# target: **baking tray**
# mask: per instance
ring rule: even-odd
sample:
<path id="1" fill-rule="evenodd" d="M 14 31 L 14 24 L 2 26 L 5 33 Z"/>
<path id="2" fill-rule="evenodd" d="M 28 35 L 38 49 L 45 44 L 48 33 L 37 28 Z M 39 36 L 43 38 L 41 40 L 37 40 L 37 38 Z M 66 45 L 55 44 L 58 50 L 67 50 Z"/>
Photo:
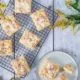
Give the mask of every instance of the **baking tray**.
<path id="1" fill-rule="evenodd" d="M 33 23 L 31 17 L 30 19 L 30 15 L 20 14 L 15 14 L 14 11 L 14 0 L 10 0 L 8 5 L 7 6 L 6 10 L 4 12 L 5 15 L 10 14 L 14 14 L 16 19 L 20 22 L 21 28 L 18 32 L 15 33 L 12 37 L 8 37 L 4 32 L 0 26 L 0 39 L 3 39 L 1 40 L 6 39 L 12 39 L 13 43 L 13 55 L 12 56 L 0 57 L 0 66 L 13 73 L 14 73 L 14 71 L 11 66 L 10 62 L 17 57 L 21 55 L 24 55 L 29 63 L 30 67 L 37 56 L 42 46 L 48 35 L 50 31 L 50 28 L 46 28 L 46 29 L 40 32 L 35 29 L 35 25 Z M 33 51 L 30 50 L 25 48 L 22 44 L 19 43 L 19 39 L 20 39 L 25 29 L 27 29 L 33 32 L 41 38 L 41 41 L 38 47 Z M 50 20 L 51 24 L 53 24 L 53 17 L 54 19 L 53 11 L 48 8 L 47 8 L 39 3 L 33 0 L 32 5 L 32 12 L 33 12 L 41 8 L 44 8 Z"/>

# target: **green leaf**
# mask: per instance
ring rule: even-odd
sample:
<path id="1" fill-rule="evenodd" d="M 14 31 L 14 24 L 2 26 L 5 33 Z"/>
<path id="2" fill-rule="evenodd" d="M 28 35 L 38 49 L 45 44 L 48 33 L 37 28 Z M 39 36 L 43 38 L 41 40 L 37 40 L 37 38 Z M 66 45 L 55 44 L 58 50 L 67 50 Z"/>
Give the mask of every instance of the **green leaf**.
<path id="1" fill-rule="evenodd" d="M 79 0 L 75 0 L 76 2 L 74 3 L 78 4 Z"/>
<path id="2" fill-rule="evenodd" d="M 80 12 L 79 4 L 79 0 L 75 0 L 75 2 L 74 4 L 72 0 L 66 0 L 65 2 L 68 7 L 72 7 L 73 8 L 79 12 Z"/>
<path id="3" fill-rule="evenodd" d="M 75 34 L 80 31 L 80 25 L 76 25 L 76 27 L 74 29 L 74 34 Z"/>
<path id="4" fill-rule="evenodd" d="M 78 7 L 79 5 L 79 0 L 74 0 L 77 1 L 73 4 L 70 5 L 75 9 L 80 12 L 80 8 Z"/>
<path id="5" fill-rule="evenodd" d="M 76 14 L 72 15 L 67 15 L 66 18 L 73 20 L 80 20 L 80 14 Z"/>
<path id="6" fill-rule="evenodd" d="M 76 26 L 74 19 L 73 21 L 70 21 L 70 26 L 72 27 L 73 31 Z"/>
<path id="7" fill-rule="evenodd" d="M 80 20 L 75 20 L 75 24 L 80 24 Z"/>
<path id="8" fill-rule="evenodd" d="M 72 31 L 74 32 L 74 31 L 76 27 L 76 25 L 80 24 L 80 14 L 75 14 L 69 15 L 65 14 L 59 10 L 54 11 L 57 13 L 58 17 L 53 26 L 52 25 L 52 29 L 56 27 L 62 27 L 60 28 L 64 29 L 69 26 L 70 26 Z"/>
<path id="9" fill-rule="evenodd" d="M 80 12 L 80 8 L 79 10 L 78 5 L 77 3 L 70 5 L 76 10 Z"/>
<path id="10" fill-rule="evenodd" d="M 66 18 L 70 19 L 69 20 L 74 22 L 74 24 L 80 24 L 80 14 L 76 14 L 74 15 L 68 15 Z"/>

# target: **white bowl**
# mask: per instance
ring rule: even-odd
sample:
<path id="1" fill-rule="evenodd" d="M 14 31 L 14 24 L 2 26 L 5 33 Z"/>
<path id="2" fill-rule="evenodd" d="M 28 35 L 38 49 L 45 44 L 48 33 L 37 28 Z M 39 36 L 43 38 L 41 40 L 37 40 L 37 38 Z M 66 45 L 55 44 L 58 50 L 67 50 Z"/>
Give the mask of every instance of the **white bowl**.
<path id="1" fill-rule="evenodd" d="M 71 64 L 75 69 L 75 73 L 73 73 L 73 74 L 68 76 L 69 80 L 77 80 L 78 76 L 78 67 L 75 61 L 71 56 L 66 53 L 57 51 L 53 51 L 55 52 L 51 52 L 44 56 L 42 58 L 37 66 L 37 71 L 36 69 L 38 79 L 42 80 L 39 75 L 38 72 L 38 71 L 40 67 L 42 63 L 43 65 L 44 60 L 47 59 L 51 60 L 56 63 L 57 63 L 62 66 L 66 64 Z"/>

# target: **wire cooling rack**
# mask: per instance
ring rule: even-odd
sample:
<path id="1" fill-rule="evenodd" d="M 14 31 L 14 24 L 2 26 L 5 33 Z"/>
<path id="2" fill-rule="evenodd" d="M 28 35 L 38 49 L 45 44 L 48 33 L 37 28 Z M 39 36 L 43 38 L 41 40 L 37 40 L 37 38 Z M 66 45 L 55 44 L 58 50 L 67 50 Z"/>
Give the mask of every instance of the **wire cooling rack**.
<path id="1" fill-rule="evenodd" d="M 28 61 L 30 66 L 31 66 L 34 60 L 38 54 L 38 53 L 40 50 L 42 46 L 50 31 L 50 30 L 51 29 L 47 28 L 44 30 L 40 32 L 35 29 L 35 25 L 33 24 L 32 20 L 29 15 L 21 14 L 15 14 L 14 11 L 14 0 L 10 0 L 10 1 L 4 13 L 5 15 L 8 14 L 14 14 L 16 18 L 20 23 L 21 27 L 22 28 L 11 37 L 8 37 L 0 27 L 0 39 L 12 39 L 13 41 L 13 46 L 14 52 L 12 56 L 8 57 L 0 57 L 0 66 L 6 69 L 11 72 L 15 72 L 14 71 L 12 68 L 10 64 L 11 60 L 12 60 L 17 57 L 21 55 L 23 55 L 27 58 L 27 62 Z M 30 50 L 25 48 L 24 46 L 19 43 L 19 41 L 25 29 L 27 29 L 31 31 L 37 35 L 41 38 L 41 41 L 38 47 L 33 51 Z M 50 20 L 51 24 L 53 24 L 53 20 L 54 16 L 53 15 L 53 11 L 36 2 L 37 1 L 33 1 L 32 4 L 32 12 L 33 12 L 41 8 L 44 8 Z"/>

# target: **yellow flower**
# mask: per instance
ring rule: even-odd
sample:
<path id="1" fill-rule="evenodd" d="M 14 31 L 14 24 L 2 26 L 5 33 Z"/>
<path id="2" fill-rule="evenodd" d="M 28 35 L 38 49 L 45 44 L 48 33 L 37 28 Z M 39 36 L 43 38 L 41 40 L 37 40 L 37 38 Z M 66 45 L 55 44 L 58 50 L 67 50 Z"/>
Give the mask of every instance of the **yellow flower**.
<path id="1" fill-rule="evenodd" d="M 1 25 L 1 20 L 4 19 L 4 15 L 0 10 L 0 23 Z"/>
<path id="2" fill-rule="evenodd" d="M 0 3 L 0 9 L 7 7 L 6 6 L 6 4 L 4 3 Z"/>
<path id="3" fill-rule="evenodd" d="M 66 5 L 69 6 L 74 2 L 71 0 L 65 0 Z"/>
<path id="4" fill-rule="evenodd" d="M 56 16 L 65 17 L 64 13 L 59 10 L 55 10 L 55 13 L 58 15 Z"/>
<path id="5" fill-rule="evenodd" d="M 59 19 L 58 17 L 55 23 L 54 22 L 54 27 L 61 27 L 63 29 L 67 27 L 68 23 L 68 19 L 63 17 L 59 17 Z"/>
<path id="6" fill-rule="evenodd" d="M 58 27 L 62 27 L 60 28 L 65 29 L 66 28 L 68 24 L 68 20 L 65 16 L 64 13 L 60 12 L 62 11 L 57 10 L 55 11 L 58 16 L 58 17 L 54 24 L 52 28 Z"/>

